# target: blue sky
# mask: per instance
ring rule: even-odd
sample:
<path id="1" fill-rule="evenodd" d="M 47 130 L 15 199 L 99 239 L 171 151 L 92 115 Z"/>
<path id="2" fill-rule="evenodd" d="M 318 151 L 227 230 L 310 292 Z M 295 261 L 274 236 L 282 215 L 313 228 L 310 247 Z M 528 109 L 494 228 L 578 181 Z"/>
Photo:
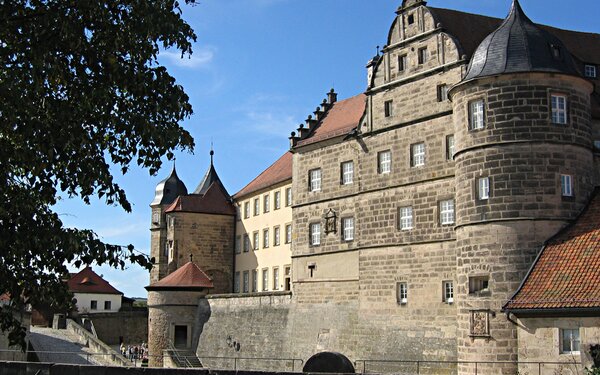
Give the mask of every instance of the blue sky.
<path id="1" fill-rule="evenodd" d="M 177 154 L 177 172 L 191 192 L 196 187 L 208 167 L 210 143 L 214 143 L 216 169 L 230 194 L 234 194 L 288 149 L 288 136 L 320 103 L 332 86 L 342 99 L 358 94 L 366 88 L 366 63 L 376 52 L 376 46 L 385 44 L 389 29 L 401 0 L 201 0 L 199 5 L 183 7 L 183 16 L 199 35 L 192 58 L 180 59 L 178 51 L 164 51 L 159 59 L 185 89 L 196 113 L 182 124 L 196 138 L 195 154 Z M 149 253 L 150 237 L 149 229 L 150 213 L 149 204 L 152 200 L 156 184 L 168 174 L 172 164 L 167 162 L 157 176 L 149 176 L 147 171 L 135 168 L 124 177 L 115 169 L 118 183 L 124 187 L 133 206 L 133 212 L 128 214 L 118 207 L 107 206 L 100 200 L 87 205 L 76 199 L 62 201 L 55 208 L 66 226 L 92 229 L 106 242 L 125 245 L 130 243 L 143 252 Z M 561 28 L 600 33 L 597 17 L 600 13 L 600 0 L 569 2 L 554 0 L 522 0 L 521 5 L 532 21 Z M 106 267 L 95 267 L 96 271 L 128 296 L 146 296 L 147 272 L 136 266 L 130 266 L 123 272 Z M 511 0 L 430 0 L 427 5 L 504 18 L 508 12 Z"/>

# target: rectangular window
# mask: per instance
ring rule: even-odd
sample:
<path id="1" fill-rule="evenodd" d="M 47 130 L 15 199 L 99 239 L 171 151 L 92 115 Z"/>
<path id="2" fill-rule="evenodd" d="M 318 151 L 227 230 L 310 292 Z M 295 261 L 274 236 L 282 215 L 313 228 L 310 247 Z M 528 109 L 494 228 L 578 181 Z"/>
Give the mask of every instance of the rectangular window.
<path id="1" fill-rule="evenodd" d="M 254 250 L 258 250 L 259 248 L 259 232 L 257 231 L 256 230 L 253 234 L 253 248 Z"/>
<path id="2" fill-rule="evenodd" d="M 320 223 L 313 223 L 311 224 L 310 225 L 310 229 L 309 233 L 310 237 L 310 245 L 315 246 L 320 245 L 321 237 L 321 227 Z"/>
<path id="3" fill-rule="evenodd" d="M 248 234 L 244 234 L 243 241 L 243 251 L 245 252 L 249 252 L 250 248 L 251 248 L 250 239 Z"/>
<path id="4" fill-rule="evenodd" d="M 455 146 L 454 135 L 450 135 L 446 136 L 446 160 L 453 160 L 453 156 L 455 151 Z"/>
<path id="5" fill-rule="evenodd" d="M 574 195 L 573 192 L 573 187 L 572 176 L 570 175 L 561 175 L 561 192 L 562 196 L 568 197 L 572 197 Z"/>
<path id="6" fill-rule="evenodd" d="M 396 289 L 397 295 L 397 303 L 400 304 L 406 304 L 408 295 L 407 294 L 407 283 L 405 282 L 401 282 L 397 283 L 397 291 Z"/>
<path id="7" fill-rule="evenodd" d="M 258 290 L 258 272 L 255 268 L 255 270 L 252 270 L 252 292 L 257 292 Z"/>
<path id="8" fill-rule="evenodd" d="M 234 293 L 239 293 L 240 291 L 240 272 L 235 272 L 234 277 Z"/>
<path id="9" fill-rule="evenodd" d="M 342 239 L 345 241 L 352 241 L 354 238 L 354 220 L 353 216 L 348 218 L 342 218 L 341 222 L 342 226 Z"/>
<path id="10" fill-rule="evenodd" d="M 420 65 L 425 63 L 427 61 L 428 55 L 427 47 L 423 47 L 418 49 L 418 62 Z"/>
<path id="11" fill-rule="evenodd" d="M 385 117 L 389 117 L 393 115 L 393 101 L 391 100 L 389 100 L 384 102 L 384 111 Z"/>
<path id="12" fill-rule="evenodd" d="M 567 124 L 567 98 L 565 95 L 557 94 L 551 94 L 552 122 L 556 124 Z"/>
<path id="13" fill-rule="evenodd" d="M 448 87 L 446 84 L 442 84 L 437 86 L 437 90 L 438 102 L 442 102 L 448 100 Z"/>
<path id="14" fill-rule="evenodd" d="M 280 191 L 276 191 L 274 194 L 274 209 L 277 210 L 281 208 L 281 193 Z"/>
<path id="15" fill-rule="evenodd" d="M 97 301 L 95 300 L 91 300 L 90 305 L 90 309 L 93 310 L 97 310 Z"/>
<path id="16" fill-rule="evenodd" d="M 267 291 L 268 289 L 268 268 L 266 268 L 262 270 L 262 289 L 263 291 Z"/>
<path id="17" fill-rule="evenodd" d="M 104 310 L 111 310 L 111 301 L 104 301 Z"/>
<path id="18" fill-rule="evenodd" d="M 489 199 L 490 185 L 489 181 L 489 177 L 480 177 L 482 178 L 478 178 L 478 199 L 481 200 L 485 200 Z"/>
<path id="19" fill-rule="evenodd" d="M 443 281 L 443 302 L 445 302 L 451 305 L 454 301 L 453 297 L 454 293 L 453 285 L 453 281 Z"/>
<path id="20" fill-rule="evenodd" d="M 235 252 L 236 254 L 240 254 L 241 252 L 241 236 L 239 235 L 236 236 L 235 245 Z"/>
<path id="21" fill-rule="evenodd" d="M 269 246 L 270 240 L 269 229 L 264 229 L 263 232 L 263 248 L 268 248 Z"/>
<path id="22" fill-rule="evenodd" d="M 401 207 L 399 210 L 399 226 L 401 230 L 409 230 L 413 229 L 413 210 L 411 206 L 407 206 L 405 207 Z"/>
<path id="23" fill-rule="evenodd" d="M 255 198 L 254 201 L 254 216 L 258 216 L 260 211 L 260 200 L 259 198 Z"/>
<path id="24" fill-rule="evenodd" d="M 286 188 L 286 201 L 285 203 L 286 207 L 291 206 L 292 204 L 292 188 L 290 187 L 291 188 Z"/>
<path id="25" fill-rule="evenodd" d="M 487 291 L 489 287 L 489 276 L 471 276 L 473 277 L 469 277 L 469 294 L 473 294 L 484 291 Z"/>
<path id="26" fill-rule="evenodd" d="M 275 227 L 274 228 L 274 246 L 279 246 L 280 244 L 280 228 L 281 227 L 277 226 Z"/>
<path id="27" fill-rule="evenodd" d="M 407 55 L 400 55 L 398 58 L 398 71 L 401 72 L 405 71 L 407 68 Z"/>
<path id="28" fill-rule="evenodd" d="M 314 169 L 309 171 L 309 190 L 312 192 L 320 191 L 321 189 L 321 169 Z"/>
<path id="29" fill-rule="evenodd" d="M 580 350 L 580 338 L 579 329 L 560 329 L 561 343 L 561 353 L 566 354 L 579 354 Z"/>
<path id="30" fill-rule="evenodd" d="M 263 197 L 263 207 L 264 213 L 266 213 L 270 211 L 270 196 L 269 194 L 265 194 Z"/>
<path id="31" fill-rule="evenodd" d="M 600 152 L 600 140 L 594 140 L 593 143 L 595 152 Z"/>
<path id="32" fill-rule="evenodd" d="M 348 185 L 353 183 L 353 173 L 354 175 L 353 161 L 346 161 L 348 162 L 343 162 L 341 165 L 341 184 L 344 185 Z"/>
<path id="33" fill-rule="evenodd" d="M 470 130 L 477 130 L 485 128 L 485 119 L 484 100 L 480 99 L 469 102 L 469 122 Z"/>
<path id="34" fill-rule="evenodd" d="M 440 206 L 440 221 L 441 225 L 449 225 L 454 224 L 455 219 L 454 210 L 454 200 L 453 199 L 447 200 L 440 201 L 439 208 Z"/>
<path id="35" fill-rule="evenodd" d="M 247 219 L 250 217 L 250 202 L 245 202 L 244 205 L 244 218 Z"/>
<path id="36" fill-rule="evenodd" d="M 391 152 L 390 150 L 386 150 L 378 153 L 378 173 L 381 174 L 387 174 L 391 172 Z"/>
<path id="37" fill-rule="evenodd" d="M 419 143 L 411 145 L 411 156 L 410 154 L 411 160 L 411 167 L 417 167 L 424 166 L 425 164 L 425 143 Z"/>
<path id="38" fill-rule="evenodd" d="M 243 293 L 248 293 L 249 291 L 249 271 L 243 271 L 242 288 Z"/>
<path id="39" fill-rule="evenodd" d="M 292 226 L 291 224 L 287 224 L 285 227 L 286 233 L 285 242 L 286 244 L 290 244 L 292 241 Z"/>
<path id="40" fill-rule="evenodd" d="M 595 65 L 585 65 L 585 77 L 592 78 L 596 78 L 597 74 Z"/>
<path id="41" fill-rule="evenodd" d="M 274 267 L 273 270 L 273 290 L 279 290 L 279 269 L 278 267 Z"/>

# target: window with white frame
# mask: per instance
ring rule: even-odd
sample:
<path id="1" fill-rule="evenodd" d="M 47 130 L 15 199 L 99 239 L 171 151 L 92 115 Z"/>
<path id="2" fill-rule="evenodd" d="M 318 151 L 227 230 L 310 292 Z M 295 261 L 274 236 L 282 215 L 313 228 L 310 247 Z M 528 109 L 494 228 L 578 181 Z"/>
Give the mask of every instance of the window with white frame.
<path id="1" fill-rule="evenodd" d="M 310 226 L 309 234 L 310 238 L 310 245 L 315 246 L 320 245 L 321 241 L 321 224 L 319 223 L 311 223 Z"/>
<path id="2" fill-rule="evenodd" d="M 485 200 L 489 199 L 490 186 L 489 177 L 481 177 L 477 179 L 478 183 L 478 189 L 477 187 L 478 195 L 478 199 L 481 200 Z"/>
<path id="3" fill-rule="evenodd" d="M 381 174 L 387 174 L 391 172 L 391 152 L 390 150 L 386 150 L 378 153 L 378 173 Z"/>
<path id="4" fill-rule="evenodd" d="M 562 196 L 568 197 L 572 197 L 574 195 L 573 192 L 573 177 L 570 175 L 561 175 L 561 192 Z"/>
<path id="5" fill-rule="evenodd" d="M 277 210 L 281 208 L 281 193 L 280 191 L 276 191 L 274 194 L 274 209 Z"/>
<path id="6" fill-rule="evenodd" d="M 401 207 L 399 210 L 399 226 L 401 230 L 409 230 L 413 228 L 413 210 L 412 206 L 404 206 L 406 207 Z"/>
<path id="7" fill-rule="evenodd" d="M 263 209 L 264 213 L 268 213 L 270 210 L 270 196 L 269 194 L 265 194 L 263 197 Z"/>
<path id="8" fill-rule="evenodd" d="M 286 201 L 285 203 L 286 207 L 292 205 L 292 188 L 290 187 L 291 188 L 286 188 Z"/>
<path id="9" fill-rule="evenodd" d="M 260 200 L 259 198 L 255 198 L 254 201 L 254 216 L 258 216 L 260 211 Z"/>
<path id="10" fill-rule="evenodd" d="M 234 277 L 234 293 L 239 293 L 240 291 L 240 272 L 238 271 L 239 272 L 235 272 Z"/>
<path id="11" fill-rule="evenodd" d="M 250 202 L 245 202 L 244 205 L 244 218 L 247 219 L 250 217 Z"/>
<path id="12" fill-rule="evenodd" d="M 275 226 L 274 229 L 274 241 L 273 239 L 274 246 L 279 246 L 280 244 L 280 228 L 279 226 Z"/>
<path id="13" fill-rule="evenodd" d="M 344 185 L 348 185 L 353 183 L 353 178 L 354 172 L 353 161 L 346 161 L 348 162 L 343 162 L 341 165 L 341 184 Z"/>
<path id="14" fill-rule="evenodd" d="M 480 99 L 469 102 L 469 122 L 470 130 L 477 130 L 485 128 L 485 120 L 484 99 Z"/>
<path id="15" fill-rule="evenodd" d="M 250 248 L 251 248 L 250 239 L 248 234 L 244 234 L 243 239 L 243 251 L 245 252 L 249 252 Z"/>
<path id="16" fill-rule="evenodd" d="M 454 294 L 453 281 L 443 281 L 442 285 L 443 287 L 443 302 L 450 304 L 454 302 L 454 298 L 453 300 Z"/>
<path id="17" fill-rule="evenodd" d="M 236 254 L 240 254 L 241 252 L 241 236 L 239 235 L 236 236 L 235 245 L 235 252 Z"/>
<path id="18" fill-rule="evenodd" d="M 273 290 L 279 290 L 279 269 L 278 267 L 274 267 L 273 270 Z"/>
<path id="19" fill-rule="evenodd" d="M 285 234 L 285 242 L 286 244 L 290 244 L 292 241 L 292 225 L 290 224 L 286 224 L 285 229 L 286 233 Z"/>
<path id="20" fill-rule="evenodd" d="M 314 169 L 309 171 L 309 188 L 311 192 L 321 191 L 321 169 Z"/>
<path id="21" fill-rule="evenodd" d="M 405 304 L 407 303 L 408 293 L 407 283 L 405 282 L 399 282 L 398 281 L 396 290 L 397 302 L 399 304 Z"/>
<path id="22" fill-rule="evenodd" d="M 592 78 L 596 78 L 597 74 L 596 67 L 595 65 L 587 65 L 586 63 L 585 68 L 585 77 Z"/>
<path id="23" fill-rule="evenodd" d="M 385 117 L 391 117 L 393 114 L 393 101 L 391 100 L 389 100 L 384 102 L 384 113 Z"/>
<path id="24" fill-rule="evenodd" d="M 269 281 L 268 272 L 268 268 L 266 268 L 262 270 L 262 289 L 263 291 L 267 291 L 268 289 L 268 279 Z"/>
<path id="25" fill-rule="evenodd" d="M 423 143 L 419 143 L 411 145 L 411 166 L 414 167 L 424 166 L 425 164 L 425 143 L 421 142 Z"/>
<path id="26" fill-rule="evenodd" d="M 579 354 L 580 350 L 580 334 L 578 328 L 574 329 L 560 329 L 561 345 L 560 352 L 564 354 Z"/>
<path id="27" fill-rule="evenodd" d="M 446 138 L 446 160 L 453 160 L 453 156 L 455 151 L 455 144 L 454 135 L 447 135 Z"/>
<path id="28" fill-rule="evenodd" d="M 259 248 L 259 232 L 257 231 L 256 230 L 253 234 L 253 248 L 254 250 L 258 250 Z"/>
<path id="29" fill-rule="evenodd" d="M 342 218 L 341 222 L 342 226 L 342 239 L 345 241 L 352 241 L 354 238 L 354 218 L 352 217 L 348 217 L 346 218 Z"/>
<path id="30" fill-rule="evenodd" d="M 251 271 L 252 273 L 252 292 L 257 292 L 258 290 L 258 271 L 255 269 Z"/>
<path id="31" fill-rule="evenodd" d="M 269 229 L 268 228 L 263 230 L 263 248 L 267 248 L 269 247 L 270 239 Z"/>
<path id="32" fill-rule="evenodd" d="M 407 55 L 406 54 L 404 55 L 400 55 L 398 58 L 398 71 L 401 72 L 405 71 L 407 69 L 408 65 L 407 63 L 408 63 Z"/>
<path id="33" fill-rule="evenodd" d="M 556 124 L 567 124 L 567 99 L 566 95 L 562 94 L 551 94 L 551 104 L 552 118 L 552 122 Z"/>
<path id="34" fill-rule="evenodd" d="M 249 291 L 249 271 L 243 271 L 242 284 L 242 289 L 243 293 L 248 293 Z"/>
<path id="35" fill-rule="evenodd" d="M 454 199 L 444 200 L 440 201 L 439 205 L 440 211 L 440 221 L 441 225 L 449 225 L 454 224 L 455 219 L 454 210 Z"/>

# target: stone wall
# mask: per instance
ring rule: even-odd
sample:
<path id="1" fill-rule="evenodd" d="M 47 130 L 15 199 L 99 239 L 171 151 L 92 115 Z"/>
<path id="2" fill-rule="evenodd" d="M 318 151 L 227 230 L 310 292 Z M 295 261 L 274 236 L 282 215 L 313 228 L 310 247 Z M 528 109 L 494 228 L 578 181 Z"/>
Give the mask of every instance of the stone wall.
<path id="1" fill-rule="evenodd" d="M 140 311 L 123 311 L 116 313 L 100 313 L 87 315 L 80 317 L 89 319 L 93 322 L 94 327 L 99 339 L 109 345 L 118 345 L 121 337 L 126 345 L 132 344 L 133 345 L 148 341 L 148 309 Z"/>

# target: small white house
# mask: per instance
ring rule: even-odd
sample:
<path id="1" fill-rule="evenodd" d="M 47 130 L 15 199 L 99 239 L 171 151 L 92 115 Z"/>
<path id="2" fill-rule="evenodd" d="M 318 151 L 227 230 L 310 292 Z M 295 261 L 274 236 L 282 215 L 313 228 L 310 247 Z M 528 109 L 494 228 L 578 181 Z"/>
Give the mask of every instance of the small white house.
<path id="1" fill-rule="evenodd" d="M 116 289 L 100 276 L 93 271 L 90 267 L 86 267 L 78 273 L 72 275 L 68 282 L 69 291 L 73 293 L 75 302 L 79 313 L 109 313 L 118 312 L 121 308 L 123 293 Z"/>

